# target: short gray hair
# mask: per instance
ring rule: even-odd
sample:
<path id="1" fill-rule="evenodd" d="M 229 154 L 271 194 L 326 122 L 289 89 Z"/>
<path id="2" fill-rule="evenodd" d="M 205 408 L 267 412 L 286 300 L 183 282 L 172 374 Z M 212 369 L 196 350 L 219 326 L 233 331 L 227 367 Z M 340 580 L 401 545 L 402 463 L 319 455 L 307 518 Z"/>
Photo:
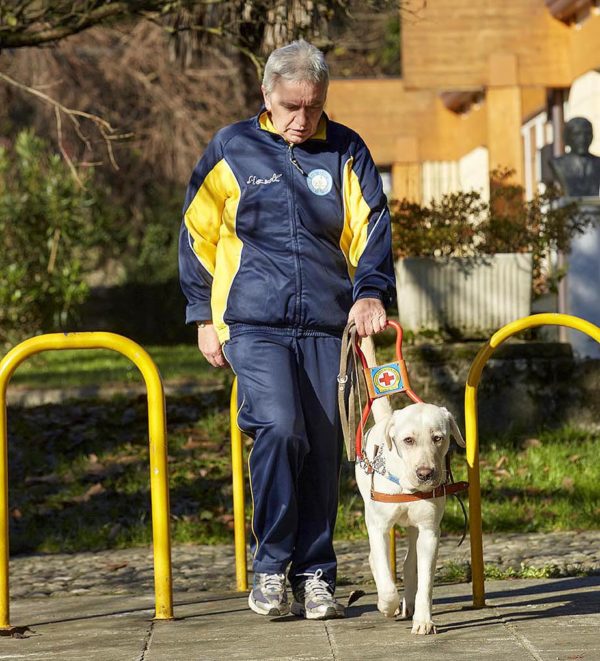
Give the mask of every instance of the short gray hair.
<path id="1" fill-rule="evenodd" d="M 329 81 L 329 70 L 323 53 L 316 47 L 301 39 L 273 51 L 269 57 L 265 66 L 263 78 L 263 85 L 267 94 L 271 93 L 275 85 L 280 78 L 292 81 L 310 82 L 327 85 Z"/>

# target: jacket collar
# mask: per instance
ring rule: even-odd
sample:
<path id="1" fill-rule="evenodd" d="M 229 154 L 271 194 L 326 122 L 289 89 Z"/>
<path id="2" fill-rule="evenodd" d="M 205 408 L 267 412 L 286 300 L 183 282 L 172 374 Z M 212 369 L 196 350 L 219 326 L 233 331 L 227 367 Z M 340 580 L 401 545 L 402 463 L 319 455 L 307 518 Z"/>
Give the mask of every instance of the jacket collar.
<path id="1" fill-rule="evenodd" d="M 256 118 L 256 122 L 259 129 L 278 135 L 279 135 L 272 122 L 269 114 L 263 106 L 258 114 Z M 327 128 L 329 120 L 325 112 L 323 112 L 318 125 L 317 130 L 314 135 L 307 139 L 310 140 L 316 140 L 327 141 Z"/>

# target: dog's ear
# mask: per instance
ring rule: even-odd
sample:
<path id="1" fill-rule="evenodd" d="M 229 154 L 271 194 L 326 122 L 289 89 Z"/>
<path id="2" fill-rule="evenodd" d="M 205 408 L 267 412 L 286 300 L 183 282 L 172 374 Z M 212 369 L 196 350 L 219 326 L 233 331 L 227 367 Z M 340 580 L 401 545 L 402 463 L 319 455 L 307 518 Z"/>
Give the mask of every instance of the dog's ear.
<path id="1" fill-rule="evenodd" d="M 392 437 L 394 433 L 394 417 L 395 416 L 391 415 L 386 423 L 384 434 L 388 450 L 391 451 L 392 449 Z"/>
<path id="2" fill-rule="evenodd" d="M 447 418 L 450 428 L 451 435 L 453 436 L 458 445 L 464 448 L 466 444 L 454 417 L 446 408 L 442 408 Z"/>

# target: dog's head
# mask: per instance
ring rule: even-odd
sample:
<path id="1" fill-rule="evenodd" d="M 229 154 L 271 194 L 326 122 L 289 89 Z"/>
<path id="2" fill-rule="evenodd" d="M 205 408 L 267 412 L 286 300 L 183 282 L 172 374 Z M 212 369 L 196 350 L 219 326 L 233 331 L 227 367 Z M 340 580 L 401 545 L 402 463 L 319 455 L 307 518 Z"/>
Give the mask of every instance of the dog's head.
<path id="1" fill-rule="evenodd" d="M 391 462 L 389 470 L 397 471 L 402 484 L 414 489 L 435 488 L 444 482 L 446 477 L 444 459 L 449 449 L 451 436 L 460 446 L 465 447 L 465 442 L 453 416 L 446 408 L 424 403 L 417 403 L 393 412 L 385 428 L 385 436 Z"/>

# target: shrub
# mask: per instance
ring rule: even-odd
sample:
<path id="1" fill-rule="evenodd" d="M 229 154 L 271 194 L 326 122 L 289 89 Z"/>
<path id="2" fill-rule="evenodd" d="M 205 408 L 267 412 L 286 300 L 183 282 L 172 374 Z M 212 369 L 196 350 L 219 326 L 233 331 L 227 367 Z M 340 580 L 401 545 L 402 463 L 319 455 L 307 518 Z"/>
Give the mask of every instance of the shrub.
<path id="1" fill-rule="evenodd" d="M 85 299 L 88 289 L 83 279 L 84 273 L 93 266 L 92 251 L 106 240 L 105 222 L 100 203 L 100 197 L 93 187 L 93 172 L 89 170 L 81 175 L 84 187 L 77 183 L 60 156 L 51 152 L 47 143 L 29 131 L 20 132 L 11 147 L 0 149 L 0 233 L 3 238 L 3 255 L 0 264 L 0 344 L 12 343 L 39 332 L 63 328 L 75 306 Z"/>
<path id="2" fill-rule="evenodd" d="M 421 205 L 405 199 L 391 202 L 393 248 L 397 257 L 425 256 L 442 258 L 457 257 L 476 259 L 502 252 L 531 252 L 533 257 L 534 293 L 539 294 L 555 288 L 556 280 L 565 274 L 550 274 L 542 267 L 549 262 L 553 250 L 568 251 L 573 237 L 583 232 L 594 221 L 593 217 L 581 211 L 576 203 L 561 204 L 559 190 L 550 187 L 526 201 L 523 186 L 508 183 L 513 172 L 505 169 L 493 171 L 489 201 L 484 199 L 478 191 L 470 191 L 445 194 L 438 200 L 433 200 L 427 205 Z"/>
<path id="3" fill-rule="evenodd" d="M 391 202 L 393 248 L 397 257 L 448 257 L 453 256 L 464 257 L 476 254 L 483 239 L 481 229 L 488 206 L 479 193 L 475 191 L 444 194 L 439 200 L 432 200 L 429 205 L 421 205 L 405 199 Z"/>

